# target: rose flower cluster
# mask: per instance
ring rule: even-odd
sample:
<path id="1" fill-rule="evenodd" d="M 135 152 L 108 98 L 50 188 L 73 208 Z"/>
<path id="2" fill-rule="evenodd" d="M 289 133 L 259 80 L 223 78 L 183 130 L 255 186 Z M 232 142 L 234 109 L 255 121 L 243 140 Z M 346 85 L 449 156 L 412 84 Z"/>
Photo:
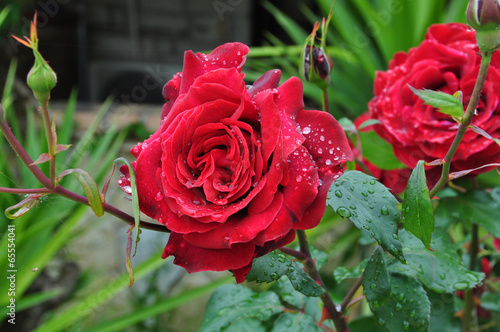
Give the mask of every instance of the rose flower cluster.
<path id="1" fill-rule="evenodd" d="M 451 94 L 460 90 L 463 94 L 463 104 L 467 105 L 471 96 L 479 69 L 481 58 L 476 42 L 475 31 L 460 23 L 434 24 L 429 29 L 424 40 L 418 47 L 410 49 L 408 53 L 398 52 L 390 63 L 387 71 L 377 72 L 374 89 L 374 97 L 369 104 L 370 118 L 381 120 L 382 124 L 373 126 L 377 133 L 391 144 L 398 159 L 412 169 L 420 159 L 430 162 L 444 157 L 456 135 L 458 124 L 449 116 L 441 113 L 431 106 L 425 104 L 410 90 L 409 85 L 417 89 L 437 90 Z M 493 56 L 481 97 L 472 123 L 496 138 L 500 137 L 500 55 L 497 50 Z M 494 142 L 468 129 L 451 163 L 451 172 L 472 169 L 488 164 L 500 162 L 500 147 Z M 433 174 L 438 172 L 431 172 L 431 183 Z M 476 172 L 489 170 L 485 168 Z"/>
<path id="2" fill-rule="evenodd" d="M 253 259 L 289 243 L 295 238 L 295 231 L 313 228 L 318 225 L 324 213 L 329 185 L 343 173 L 342 163 L 352 159 L 352 153 L 343 130 L 336 120 L 328 113 L 312 110 L 304 110 L 302 82 L 294 77 L 279 85 L 281 74 L 278 70 L 267 72 L 251 86 L 246 86 L 241 70 L 249 49 L 242 43 L 229 43 L 219 47 L 209 54 L 185 52 L 183 71 L 175 75 L 164 87 L 165 102 L 159 129 L 148 139 L 132 148 L 131 152 L 137 159 L 133 164 L 136 176 L 141 211 L 166 226 L 171 232 L 163 257 L 175 256 L 174 263 L 184 267 L 188 272 L 232 270 L 237 282 L 242 282 L 252 266 Z M 128 170 L 122 167 L 124 176 L 119 182 L 122 187 L 130 186 Z"/>

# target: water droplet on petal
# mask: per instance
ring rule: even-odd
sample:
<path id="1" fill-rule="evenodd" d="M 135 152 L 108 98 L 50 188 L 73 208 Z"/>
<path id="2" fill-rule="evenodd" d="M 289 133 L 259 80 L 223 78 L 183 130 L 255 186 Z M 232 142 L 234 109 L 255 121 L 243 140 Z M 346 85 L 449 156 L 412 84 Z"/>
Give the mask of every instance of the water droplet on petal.
<path id="1" fill-rule="evenodd" d="M 305 127 L 304 129 L 303 127 L 302 133 L 307 135 L 308 134 L 311 132 L 311 128 L 309 127 Z"/>

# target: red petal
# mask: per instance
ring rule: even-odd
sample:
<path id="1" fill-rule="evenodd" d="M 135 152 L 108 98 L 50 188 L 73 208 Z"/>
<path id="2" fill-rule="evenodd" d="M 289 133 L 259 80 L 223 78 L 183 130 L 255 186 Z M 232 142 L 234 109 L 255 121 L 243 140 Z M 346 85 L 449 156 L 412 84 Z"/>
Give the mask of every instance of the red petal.
<path id="1" fill-rule="evenodd" d="M 273 89 L 278 87 L 281 76 L 281 71 L 276 69 L 275 70 L 271 70 L 267 72 L 254 82 L 254 83 L 248 90 L 249 95 L 253 98 L 258 93 L 269 89 Z"/>
<path id="2" fill-rule="evenodd" d="M 243 268 L 251 264 L 255 251 L 255 245 L 251 243 L 234 244 L 231 249 L 206 249 L 197 247 L 190 244 L 184 240 L 182 235 L 175 233 L 171 233 L 166 247 L 161 258 L 165 258 L 172 255 L 175 256 L 174 264 L 184 267 L 190 273 L 202 271 L 223 271 Z"/>

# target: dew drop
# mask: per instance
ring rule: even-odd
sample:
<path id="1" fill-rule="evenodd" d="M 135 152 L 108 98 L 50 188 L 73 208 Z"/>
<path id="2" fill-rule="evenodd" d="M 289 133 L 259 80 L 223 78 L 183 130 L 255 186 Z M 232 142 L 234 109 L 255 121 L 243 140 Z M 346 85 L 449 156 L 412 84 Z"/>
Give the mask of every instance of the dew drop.
<path id="1" fill-rule="evenodd" d="M 337 213 L 341 216 L 347 218 L 351 216 L 351 212 L 347 208 L 343 207 L 339 207 L 337 210 Z"/>
<path id="2" fill-rule="evenodd" d="M 410 327 L 410 323 L 407 321 L 403 321 L 403 330 L 408 331 Z"/>
<path id="3" fill-rule="evenodd" d="M 305 127 L 304 129 L 303 127 L 302 133 L 307 135 L 308 134 L 311 132 L 311 128 L 309 127 Z"/>
<path id="4" fill-rule="evenodd" d="M 155 197 L 155 199 L 154 197 L 155 201 L 159 202 L 159 201 L 163 200 L 163 196 L 161 192 L 158 192 Z"/>
<path id="5" fill-rule="evenodd" d="M 468 288 L 469 288 L 469 283 L 465 282 L 456 282 L 453 286 L 455 290 L 464 290 Z"/>
<path id="6" fill-rule="evenodd" d="M 395 309 L 397 310 L 395 311 L 401 311 L 403 309 L 403 305 L 399 302 L 397 302 L 396 305 Z"/>
<path id="7" fill-rule="evenodd" d="M 376 180 L 374 179 L 372 179 L 368 182 L 372 185 L 375 185 L 376 184 Z"/>
<path id="8" fill-rule="evenodd" d="M 389 213 L 388 208 L 385 206 L 384 205 L 381 209 L 381 214 L 384 215 L 388 215 Z"/>
<path id="9" fill-rule="evenodd" d="M 320 138 L 320 141 L 325 141 L 325 137 L 324 136 L 320 136 L 319 140 Z"/>
<path id="10" fill-rule="evenodd" d="M 340 190 L 336 190 L 335 193 L 335 194 L 338 198 L 342 198 L 342 192 Z"/>
<path id="11" fill-rule="evenodd" d="M 299 174 L 296 178 L 296 181 L 300 183 L 302 181 L 303 177 L 300 175 Z"/>

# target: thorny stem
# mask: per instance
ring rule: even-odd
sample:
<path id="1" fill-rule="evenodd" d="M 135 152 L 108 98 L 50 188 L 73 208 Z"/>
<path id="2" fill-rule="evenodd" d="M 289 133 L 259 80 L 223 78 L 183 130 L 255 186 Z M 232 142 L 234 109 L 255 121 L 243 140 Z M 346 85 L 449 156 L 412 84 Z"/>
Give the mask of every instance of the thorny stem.
<path id="1" fill-rule="evenodd" d="M 53 182 L 42 172 L 38 166 L 33 164 L 33 160 L 31 158 L 19 142 L 10 128 L 4 119 L 0 117 L 0 129 L 13 149 L 22 161 L 28 168 L 35 177 L 45 188 L 35 189 L 26 189 L 0 188 L 0 192 L 6 192 L 20 194 L 26 194 L 41 193 L 49 193 L 56 194 L 86 205 L 89 205 L 88 199 L 85 197 L 72 192 L 59 185 L 54 186 Z M 135 222 L 134 217 L 126 213 L 107 203 L 103 203 L 104 210 L 110 214 L 128 223 L 129 225 L 134 226 Z M 140 220 L 140 227 L 146 229 L 163 232 L 170 232 L 165 226 L 158 224 L 154 224 Z"/>
<path id="2" fill-rule="evenodd" d="M 300 251 L 307 257 L 304 261 L 304 269 L 309 275 L 312 279 L 319 283 L 319 285 L 325 289 L 325 294 L 321 296 L 322 302 L 332 318 L 337 332 L 342 332 L 347 331 L 347 326 L 341 312 L 338 311 L 326 287 L 318 271 L 315 263 L 312 257 L 309 247 L 307 237 L 304 230 L 298 230 L 296 231 L 300 247 Z"/>
<path id="3" fill-rule="evenodd" d="M 468 105 L 458 129 L 457 133 L 444 159 L 441 177 L 434 187 L 430 190 L 430 197 L 432 197 L 445 185 L 448 180 L 451 161 L 468 127 L 471 123 L 485 82 L 492 54 L 488 53 L 489 54 L 483 54 L 477 80 Z"/>

